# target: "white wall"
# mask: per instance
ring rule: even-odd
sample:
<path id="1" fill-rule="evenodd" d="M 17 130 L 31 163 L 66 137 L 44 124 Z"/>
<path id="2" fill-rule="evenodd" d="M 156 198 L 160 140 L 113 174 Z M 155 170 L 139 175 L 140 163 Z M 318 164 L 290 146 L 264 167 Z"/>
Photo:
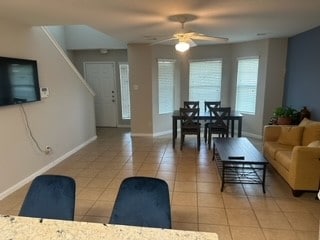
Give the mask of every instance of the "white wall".
<path id="1" fill-rule="evenodd" d="M 19 106 L 14 106 L 0 107 L 0 131 L 1 135 L 0 142 L 0 198 L 5 196 L 27 181 L 32 174 L 47 168 L 84 144 L 91 141 L 96 137 L 94 113 L 94 100 L 93 96 L 79 79 L 78 75 L 74 72 L 54 46 L 40 27 L 31 27 L 4 22 L 0 22 L 0 30 L 1 34 L 0 43 L 0 55 L 2 56 L 33 59 L 37 60 L 39 76 L 40 86 L 49 88 L 50 93 L 49 97 L 39 102 L 24 104 L 25 108 L 33 134 L 43 148 L 47 145 L 52 147 L 53 151 L 51 155 L 46 155 L 38 151 L 32 142 L 25 127 L 25 124 Z"/>
<path id="2" fill-rule="evenodd" d="M 70 25 L 65 27 L 65 32 L 67 49 L 71 50 L 82 49 L 97 49 L 101 48 L 114 49 L 126 49 L 128 45 L 114 38 L 92 28 L 88 26 L 82 25 Z"/>
<path id="3" fill-rule="evenodd" d="M 66 40 L 65 33 L 65 27 L 63 26 L 48 26 L 47 28 L 48 30 L 54 37 L 57 42 L 64 51 L 67 52 Z"/>

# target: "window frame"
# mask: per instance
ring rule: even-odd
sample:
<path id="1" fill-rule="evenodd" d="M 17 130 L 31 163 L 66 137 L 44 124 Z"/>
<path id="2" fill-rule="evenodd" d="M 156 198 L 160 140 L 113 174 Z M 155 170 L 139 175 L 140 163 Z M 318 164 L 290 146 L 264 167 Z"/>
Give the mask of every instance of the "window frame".
<path id="1" fill-rule="evenodd" d="M 219 85 L 213 85 L 214 87 L 218 87 L 219 90 L 218 95 L 219 95 L 218 98 L 208 98 L 201 100 L 200 101 L 200 108 L 204 107 L 204 101 L 221 101 L 222 94 L 222 90 L 223 72 L 223 62 L 224 64 L 223 58 L 212 58 L 208 59 L 197 59 L 189 60 L 189 73 L 188 92 L 188 100 L 191 101 L 199 101 L 199 99 L 193 99 L 190 92 L 191 90 L 191 65 L 192 63 L 203 62 L 219 62 L 221 66 L 220 71 L 220 80 Z"/>
<path id="2" fill-rule="evenodd" d="M 257 103 L 258 87 L 260 79 L 259 80 L 260 62 L 260 56 L 249 56 L 245 57 L 238 57 L 237 60 L 236 80 L 235 99 L 235 110 L 242 113 L 243 114 L 252 115 L 252 116 L 256 115 L 257 109 Z M 257 60 L 257 64 L 255 85 L 255 94 L 254 98 L 255 98 L 253 109 L 253 111 L 247 110 L 249 109 L 243 110 L 244 109 L 239 109 L 238 102 L 238 98 L 239 74 L 239 62 L 245 60 Z M 246 83 L 248 84 L 241 84 L 245 86 L 244 87 L 248 88 L 249 85 L 250 87 L 250 83 Z"/>
<path id="3" fill-rule="evenodd" d="M 118 63 L 119 77 L 120 93 L 121 111 L 121 119 L 126 120 L 131 120 L 131 110 L 130 87 L 130 75 L 129 77 L 130 68 L 128 62 L 120 62 Z M 129 115 L 128 117 L 124 116 L 123 111 L 124 104 L 123 97 L 123 93 L 122 89 L 123 89 L 122 83 L 121 72 L 121 65 L 126 65 L 128 70 L 127 69 L 128 81 L 128 101 L 129 106 L 128 111 L 129 111 Z"/>
<path id="4" fill-rule="evenodd" d="M 175 85 L 176 75 L 176 71 L 175 66 L 176 68 L 176 61 L 175 59 L 171 59 L 159 58 L 157 60 L 157 71 L 158 91 L 158 111 L 157 111 L 159 115 L 167 114 L 171 114 L 174 110 L 175 102 Z M 162 104 L 167 101 L 161 99 L 161 97 L 162 93 L 160 93 L 161 89 L 162 89 L 160 75 L 160 69 L 159 64 L 161 64 L 162 63 L 168 63 L 172 64 L 172 78 L 171 85 L 166 87 L 171 87 L 172 96 L 171 97 L 172 100 L 170 108 L 162 111 L 160 110 L 165 109 L 165 106 L 159 106 Z"/>

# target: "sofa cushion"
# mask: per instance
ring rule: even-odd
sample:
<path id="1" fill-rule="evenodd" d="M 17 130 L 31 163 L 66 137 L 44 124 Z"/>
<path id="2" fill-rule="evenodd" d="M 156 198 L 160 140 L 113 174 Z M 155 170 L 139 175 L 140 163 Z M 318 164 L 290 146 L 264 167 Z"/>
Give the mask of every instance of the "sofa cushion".
<path id="1" fill-rule="evenodd" d="M 305 126 L 304 128 L 305 128 L 303 133 L 302 140 L 302 144 L 303 146 L 307 146 L 310 143 L 317 140 L 320 140 L 320 122 L 318 122 L 312 121 L 315 123 L 311 123 Z"/>
<path id="2" fill-rule="evenodd" d="M 286 170 L 289 170 L 291 162 L 291 155 L 292 151 L 277 151 L 276 156 L 276 161 L 280 163 Z"/>
<path id="3" fill-rule="evenodd" d="M 293 146 L 289 145 L 284 145 L 277 142 L 273 142 L 269 141 L 271 142 L 264 142 L 263 149 L 264 153 L 268 154 L 270 156 L 274 159 L 275 159 L 276 153 L 279 151 L 291 151 L 293 148 Z"/>
<path id="4" fill-rule="evenodd" d="M 303 119 L 299 124 L 299 126 L 305 127 L 306 126 L 313 122 L 315 122 L 307 118 L 303 118 Z"/>
<path id="5" fill-rule="evenodd" d="M 308 144 L 308 147 L 315 147 L 320 148 L 320 140 L 315 140 L 317 141 L 314 141 Z"/>
<path id="6" fill-rule="evenodd" d="M 278 141 L 281 144 L 287 145 L 296 146 L 301 144 L 302 134 L 303 136 L 304 127 L 298 126 L 282 126 L 280 135 Z"/>

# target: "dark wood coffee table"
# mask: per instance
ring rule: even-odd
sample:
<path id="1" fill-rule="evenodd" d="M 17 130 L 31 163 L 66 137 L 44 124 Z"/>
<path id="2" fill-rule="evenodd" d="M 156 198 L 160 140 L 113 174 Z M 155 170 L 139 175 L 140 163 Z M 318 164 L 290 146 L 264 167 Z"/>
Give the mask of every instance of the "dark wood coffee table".
<path id="1" fill-rule="evenodd" d="M 221 193 L 223 190 L 225 183 L 255 184 L 261 184 L 262 186 L 263 193 L 265 193 L 265 180 L 266 166 L 268 163 L 264 157 L 251 143 L 248 139 L 244 137 L 238 138 L 219 138 L 214 140 L 213 155 L 213 160 L 215 160 L 217 165 L 222 182 L 221 187 Z"/>

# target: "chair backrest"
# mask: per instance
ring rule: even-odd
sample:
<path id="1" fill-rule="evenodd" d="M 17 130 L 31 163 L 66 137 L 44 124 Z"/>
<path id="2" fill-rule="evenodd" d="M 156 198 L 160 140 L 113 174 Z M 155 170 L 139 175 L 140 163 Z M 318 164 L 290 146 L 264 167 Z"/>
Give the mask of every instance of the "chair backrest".
<path id="1" fill-rule="evenodd" d="M 70 177 L 57 175 L 40 175 L 33 180 L 25 198 L 19 214 L 19 216 L 35 217 L 42 218 L 56 219 L 65 220 L 74 220 L 75 198 L 75 191 L 76 185 L 74 179 Z"/>
<path id="2" fill-rule="evenodd" d="M 181 128 L 196 128 L 200 126 L 199 121 L 199 108 L 180 108 L 180 114 L 181 124 Z"/>
<path id="3" fill-rule="evenodd" d="M 119 190 L 112 212 L 109 223 L 114 224 L 149 227 L 171 229 L 171 213 L 169 192 L 167 183 L 164 180 L 156 178 L 135 176 L 124 179 L 121 184 Z"/>
<path id="4" fill-rule="evenodd" d="M 183 106 L 184 108 L 188 108 L 192 109 L 199 108 L 200 106 L 200 105 L 199 101 L 184 101 L 184 105 Z"/>
<path id="5" fill-rule="evenodd" d="M 205 112 L 209 111 L 209 107 L 214 108 L 221 107 L 221 101 L 205 101 L 204 104 L 204 108 Z"/>
<path id="6" fill-rule="evenodd" d="M 221 129 L 229 129 L 229 118 L 231 110 L 231 108 L 229 107 L 210 107 L 209 105 L 210 121 L 211 127 Z"/>

